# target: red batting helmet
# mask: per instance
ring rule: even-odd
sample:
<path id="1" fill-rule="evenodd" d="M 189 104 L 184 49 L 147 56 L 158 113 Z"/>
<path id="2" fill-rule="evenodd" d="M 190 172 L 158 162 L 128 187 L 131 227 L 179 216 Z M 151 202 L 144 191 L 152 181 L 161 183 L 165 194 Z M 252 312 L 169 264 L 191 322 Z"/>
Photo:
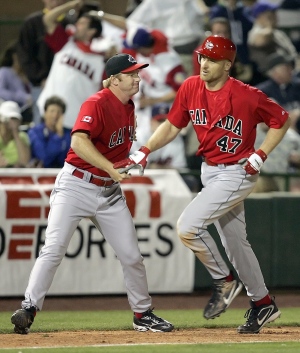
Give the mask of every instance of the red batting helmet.
<path id="1" fill-rule="evenodd" d="M 198 51 L 195 51 L 199 54 L 217 60 L 226 60 L 226 59 L 232 62 L 233 63 L 235 59 L 236 53 L 236 46 L 231 40 L 220 36 L 214 35 L 206 38 Z"/>

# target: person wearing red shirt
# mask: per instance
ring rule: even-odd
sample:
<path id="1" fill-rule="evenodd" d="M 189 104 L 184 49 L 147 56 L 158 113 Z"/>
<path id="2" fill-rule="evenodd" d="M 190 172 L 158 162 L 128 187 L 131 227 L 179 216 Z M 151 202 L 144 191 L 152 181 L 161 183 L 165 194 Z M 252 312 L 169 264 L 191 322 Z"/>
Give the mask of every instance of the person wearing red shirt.
<path id="1" fill-rule="evenodd" d="M 237 328 L 238 333 L 245 334 L 258 333 L 264 325 L 278 318 L 281 314 L 265 285 L 263 276 L 257 259 L 247 239 L 244 209 L 244 200 L 253 190 L 261 168 L 268 155 L 278 144 L 285 134 L 290 124 L 290 120 L 288 112 L 257 89 L 228 76 L 236 55 L 236 45 L 228 38 L 217 36 L 209 36 L 203 43 L 198 53 L 200 68 L 200 76 L 191 76 L 181 86 L 166 120 L 154 133 L 143 147 L 124 160 L 114 164 L 115 168 L 124 168 L 128 170 L 139 165 L 141 170 L 146 166 L 149 153 L 161 148 L 174 139 L 185 126 L 191 121 L 198 138 L 199 144 L 197 154 L 203 157 L 201 173 L 202 190 L 184 210 L 178 221 L 177 230 L 182 243 L 193 251 L 197 257 L 204 265 L 214 280 L 214 292 L 204 311 L 204 317 L 208 319 L 215 318 L 225 311 L 234 297 L 240 292 L 239 286 L 233 278 L 214 241 L 207 228 L 211 224 L 215 225 L 229 259 L 244 285 L 251 300 L 246 323 Z M 257 123 L 265 122 L 270 128 L 261 146 L 256 151 L 254 147 Z"/>
<path id="2" fill-rule="evenodd" d="M 143 331 L 165 332 L 173 330 L 173 325 L 167 321 L 155 315 L 151 307 L 151 298 L 148 292 L 147 278 L 142 256 L 139 249 L 135 227 L 120 186 L 120 181 L 129 178 L 128 174 L 120 172 L 113 167 L 114 162 L 127 156 L 135 134 L 135 123 L 134 104 L 131 97 L 138 92 L 140 80 L 139 71 L 149 64 L 139 64 L 130 54 L 120 54 L 114 56 L 107 61 L 105 69 L 108 78 L 103 83 L 104 89 L 91 96 L 83 103 L 72 131 L 71 147 L 67 156 L 65 164 L 56 179 L 55 186 L 50 198 L 50 210 L 45 238 L 45 243 L 33 267 L 22 305 L 22 309 L 18 309 L 12 316 L 11 321 L 15 325 L 14 332 L 21 334 L 27 334 L 37 311 L 42 310 L 43 302 L 52 282 L 57 269 L 65 254 L 71 238 L 79 223 L 82 218 L 89 218 L 112 247 L 123 268 L 124 278 L 129 304 L 134 313 L 133 324 L 134 330 Z"/>

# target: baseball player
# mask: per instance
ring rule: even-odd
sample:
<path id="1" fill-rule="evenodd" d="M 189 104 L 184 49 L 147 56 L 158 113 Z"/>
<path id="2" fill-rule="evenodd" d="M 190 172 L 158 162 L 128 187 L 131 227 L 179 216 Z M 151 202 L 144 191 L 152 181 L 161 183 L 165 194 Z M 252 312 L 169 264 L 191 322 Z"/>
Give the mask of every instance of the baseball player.
<path id="1" fill-rule="evenodd" d="M 112 247 L 122 266 L 129 304 L 134 313 L 133 326 L 136 331 L 172 331 L 173 325 L 167 321 L 155 315 L 151 307 L 151 297 L 149 296 L 145 269 L 139 248 L 135 229 L 131 215 L 121 190 L 119 182 L 131 176 L 125 173 L 121 174 L 113 168 L 113 163 L 127 156 L 134 138 L 134 128 L 135 124 L 134 105 L 131 97 L 138 92 L 140 79 L 138 72 L 149 64 L 138 64 L 134 58 L 127 54 L 119 54 L 114 56 L 107 61 L 105 69 L 108 79 L 103 82 L 105 88 L 89 98 L 83 103 L 72 131 L 71 147 L 68 153 L 64 167 L 58 175 L 50 199 L 50 210 L 45 238 L 45 243 L 33 267 L 25 294 L 25 299 L 22 303 L 22 309 L 17 310 L 12 316 L 11 321 L 15 326 L 14 331 L 20 334 L 27 334 L 37 311 L 42 310 L 44 299 L 50 287 L 56 271 L 66 252 L 69 242 L 81 219 L 88 218 L 92 221 Z"/>
<path id="2" fill-rule="evenodd" d="M 200 68 L 200 76 L 191 76 L 182 84 L 166 121 L 159 127 L 145 145 L 126 159 L 115 164 L 116 168 L 124 167 L 128 169 L 139 164 L 142 170 L 146 165 L 148 154 L 162 147 L 175 138 L 178 134 L 191 120 L 200 144 L 197 153 L 203 157 L 201 176 L 203 189 L 186 208 L 178 220 L 177 231 L 184 245 L 191 249 L 208 270 L 214 280 L 215 290 L 211 299 L 203 314 L 207 318 L 212 318 L 226 309 L 239 289 L 234 285 L 230 285 L 230 273 L 207 229 L 212 222 L 217 229 L 228 257 L 246 288 L 251 308 L 246 312 L 247 322 L 236 329 L 240 333 L 258 333 L 265 324 L 278 318 L 281 314 L 266 287 L 258 261 L 247 239 L 244 210 L 244 200 L 253 190 L 261 168 L 268 155 L 282 139 L 290 124 L 288 113 L 259 90 L 230 77 L 228 73 L 236 55 L 236 47 L 232 41 L 223 37 L 209 36 L 203 43 L 198 53 Z M 259 122 L 265 122 L 270 128 L 263 143 L 258 150 L 254 150 L 256 127 Z"/>

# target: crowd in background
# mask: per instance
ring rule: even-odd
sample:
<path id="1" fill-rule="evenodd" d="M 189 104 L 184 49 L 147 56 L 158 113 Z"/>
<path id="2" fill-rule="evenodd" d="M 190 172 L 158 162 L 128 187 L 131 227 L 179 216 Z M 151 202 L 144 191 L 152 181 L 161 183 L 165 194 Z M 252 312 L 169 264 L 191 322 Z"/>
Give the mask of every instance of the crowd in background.
<path id="1" fill-rule="evenodd" d="M 279 1 L 251 0 L 206 0 L 129 0 L 124 17 L 102 12 L 100 3 L 81 0 L 43 0 L 44 8 L 28 16 L 22 24 L 18 38 L 2 50 L 0 66 L 0 167 L 28 167 L 61 168 L 71 143 L 71 130 L 80 107 L 86 98 L 102 88 L 102 81 L 105 77 L 104 66 L 109 57 L 121 52 L 130 53 L 140 62 L 150 63 L 141 73 L 140 91 L 133 99 L 136 107 L 137 125 L 136 138 L 132 148 L 136 150 L 145 143 L 151 134 L 166 118 L 180 85 L 189 75 L 199 75 L 197 49 L 208 35 L 220 35 L 231 39 L 237 45 L 237 58 L 231 70 L 230 75 L 261 90 L 290 112 L 292 126 L 280 144 L 272 153 L 261 171 L 267 173 L 299 173 L 300 163 L 300 72 L 299 68 L 300 28 L 291 36 L 278 26 L 278 12 L 284 10 L 300 11 L 300 0 Z M 181 171 L 200 170 L 202 159 L 196 155 L 199 144 L 192 127 L 188 126 L 180 136 L 170 144 L 153 154 L 148 164 L 149 168 L 175 168 Z M 278 178 L 271 176 L 261 176 L 255 192 L 281 190 Z M 191 178 L 185 177 L 187 184 L 195 192 L 201 188 L 199 177 Z M 257 134 L 257 146 L 266 135 L 266 126 L 259 126 Z M 295 182 L 294 190 L 299 189 Z"/>

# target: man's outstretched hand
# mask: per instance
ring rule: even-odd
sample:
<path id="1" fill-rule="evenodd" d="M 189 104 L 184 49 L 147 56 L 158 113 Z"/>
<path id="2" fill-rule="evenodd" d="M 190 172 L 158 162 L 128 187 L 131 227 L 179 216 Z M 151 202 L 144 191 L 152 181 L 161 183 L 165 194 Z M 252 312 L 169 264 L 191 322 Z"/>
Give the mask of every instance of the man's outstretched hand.
<path id="1" fill-rule="evenodd" d="M 144 170 L 147 164 L 147 159 L 150 152 L 150 151 L 147 147 L 143 146 L 137 151 L 136 151 L 127 158 L 115 163 L 114 163 L 113 167 L 119 170 L 119 173 L 125 173 L 134 168 L 139 170 L 139 175 L 143 175 L 144 174 Z"/>

